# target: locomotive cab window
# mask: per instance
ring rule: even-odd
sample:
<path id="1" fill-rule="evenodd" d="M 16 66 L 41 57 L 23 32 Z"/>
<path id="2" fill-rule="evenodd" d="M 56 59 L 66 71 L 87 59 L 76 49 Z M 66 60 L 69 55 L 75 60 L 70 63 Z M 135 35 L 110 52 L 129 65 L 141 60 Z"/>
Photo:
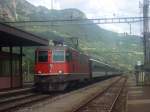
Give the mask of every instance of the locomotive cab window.
<path id="1" fill-rule="evenodd" d="M 67 51 L 66 54 L 66 59 L 67 61 L 71 61 L 72 59 L 72 53 L 69 51 Z"/>
<path id="2" fill-rule="evenodd" d="M 39 51 L 38 54 L 38 62 L 48 62 L 48 51 Z"/>
<path id="3" fill-rule="evenodd" d="M 53 62 L 64 62 L 65 61 L 65 57 L 64 52 L 63 50 L 53 50 Z"/>

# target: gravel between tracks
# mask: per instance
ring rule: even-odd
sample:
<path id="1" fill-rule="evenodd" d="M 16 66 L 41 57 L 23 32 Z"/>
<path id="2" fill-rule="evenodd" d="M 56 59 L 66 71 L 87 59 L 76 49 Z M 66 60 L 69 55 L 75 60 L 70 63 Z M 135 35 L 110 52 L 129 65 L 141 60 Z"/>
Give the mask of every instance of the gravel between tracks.
<path id="1" fill-rule="evenodd" d="M 112 78 L 101 82 L 96 83 L 81 89 L 68 93 L 64 94 L 65 95 L 60 95 L 56 97 L 49 99 L 46 100 L 42 102 L 35 104 L 31 106 L 28 106 L 24 108 L 21 108 L 15 111 L 16 112 L 70 112 L 75 109 L 75 108 L 80 106 L 83 102 L 87 102 L 88 98 L 92 96 L 94 96 L 100 93 L 110 85 L 114 82 L 120 78 L 121 77 L 114 77 L 116 78 Z"/>

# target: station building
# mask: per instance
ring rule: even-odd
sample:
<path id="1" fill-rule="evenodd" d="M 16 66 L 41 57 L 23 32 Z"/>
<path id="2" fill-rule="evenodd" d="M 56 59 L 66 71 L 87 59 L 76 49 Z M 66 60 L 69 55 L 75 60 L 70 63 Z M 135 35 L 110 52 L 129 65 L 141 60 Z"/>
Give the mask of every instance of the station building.
<path id="1" fill-rule="evenodd" d="M 23 76 L 22 63 L 23 51 L 23 47 L 40 46 L 47 46 L 48 44 L 48 40 L 42 38 L 32 34 L 16 28 L 2 23 L 0 23 L 0 90 L 16 88 L 24 86 L 23 85 Z M 18 54 L 13 51 L 16 46 L 19 50 Z M 7 52 L 2 49 L 7 48 L 8 50 Z"/>

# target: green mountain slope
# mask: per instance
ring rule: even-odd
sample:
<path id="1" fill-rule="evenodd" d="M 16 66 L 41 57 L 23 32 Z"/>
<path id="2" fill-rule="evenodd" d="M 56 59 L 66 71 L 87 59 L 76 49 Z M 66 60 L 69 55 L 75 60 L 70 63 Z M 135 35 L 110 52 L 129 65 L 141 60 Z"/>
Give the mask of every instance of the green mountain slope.
<path id="1" fill-rule="evenodd" d="M 63 38 L 68 41 L 70 37 L 74 37 L 79 39 L 79 46 L 81 50 L 93 56 L 98 58 L 103 61 L 118 67 L 119 66 L 128 69 L 132 69 L 138 60 L 144 61 L 143 60 L 143 55 L 142 40 L 140 37 L 136 36 L 121 36 L 120 34 L 103 29 L 98 26 L 99 25 L 93 24 L 84 25 L 82 24 L 79 25 L 75 24 L 70 25 L 64 24 L 66 25 L 54 26 L 56 25 L 40 26 L 33 26 L 35 25 L 21 27 L 19 27 L 23 29 L 49 39 L 59 38 Z M 39 6 L 40 7 L 36 7 L 24 0 L 16 0 L 16 7 L 12 6 L 11 0 L 7 0 L 1 4 L 0 3 L 0 8 L 2 8 L 9 12 L 10 18 L 10 20 L 14 21 L 15 19 L 19 21 L 26 20 L 45 20 L 66 19 L 85 19 L 86 15 L 82 12 L 76 9 L 53 10 L 48 10 L 47 8 Z M 30 52 L 28 51 L 24 50 L 26 51 L 24 52 Z M 30 54 L 32 53 L 31 51 Z"/>

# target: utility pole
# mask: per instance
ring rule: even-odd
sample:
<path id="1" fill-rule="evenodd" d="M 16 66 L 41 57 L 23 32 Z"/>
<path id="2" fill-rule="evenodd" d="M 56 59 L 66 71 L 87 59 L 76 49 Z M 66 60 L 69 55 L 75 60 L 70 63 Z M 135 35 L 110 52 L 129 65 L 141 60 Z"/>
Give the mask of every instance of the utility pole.
<path id="1" fill-rule="evenodd" d="M 14 11 L 15 21 L 17 21 L 18 17 L 16 9 L 16 0 L 13 0 L 13 5 Z"/>
<path id="2" fill-rule="evenodd" d="M 144 52 L 144 82 L 143 80 L 145 86 L 146 85 L 150 85 L 150 76 L 149 72 L 150 68 L 150 40 L 149 25 L 148 13 L 149 11 L 149 0 L 144 0 L 143 3 L 143 38 Z M 142 71 L 140 74 L 143 75 Z"/>
<path id="3" fill-rule="evenodd" d="M 53 10 L 53 0 L 51 0 L 51 10 Z"/>
<path id="4" fill-rule="evenodd" d="M 79 45 L 79 38 L 77 37 L 70 37 L 69 39 L 71 42 L 73 46 L 74 47 L 76 48 L 74 49 L 78 49 Z"/>
<path id="5" fill-rule="evenodd" d="M 131 23 L 127 23 L 129 24 L 129 33 L 131 36 L 132 32 Z"/>
<path id="6" fill-rule="evenodd" d="M 52 17 L 51 15 L 52 18 L 50 19 L 53 19 L 53 13 L 54 15 L 53 8 L 53 0 L 51 0 L 51 13 Z M 51 22 L 51 31 L 53 31 L 53 22 Z"/>
<path id="7" fill-rule="evenodd" d="M 144 17 L 143 26 L 143 37 L 144 51 L 144 65 L 150 64 L 150 44 L 149 29 L 149 23 L 148 14 L 149 10 L 148 12 L 149 8 L 149 0 L 144 0 L 143 3 L 143 19 Z"/>

